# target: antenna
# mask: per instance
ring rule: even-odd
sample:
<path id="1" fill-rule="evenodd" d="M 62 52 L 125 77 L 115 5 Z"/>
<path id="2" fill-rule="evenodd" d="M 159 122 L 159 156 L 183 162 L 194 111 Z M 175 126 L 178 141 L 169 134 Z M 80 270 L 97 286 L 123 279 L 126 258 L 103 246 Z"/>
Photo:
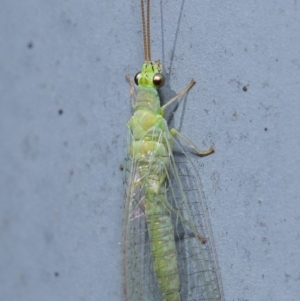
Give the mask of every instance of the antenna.
<path id="1" fill-rule="evenodd" d="M 150 0 L 147 0 L 147 10 L 145 15 L 145 13 L 144 0 L 141 0 L 141 5 L 142 25 L 143 36 L 144 56 L 144 61 L 151 61 L 151 51 L 150 32 Z"/>

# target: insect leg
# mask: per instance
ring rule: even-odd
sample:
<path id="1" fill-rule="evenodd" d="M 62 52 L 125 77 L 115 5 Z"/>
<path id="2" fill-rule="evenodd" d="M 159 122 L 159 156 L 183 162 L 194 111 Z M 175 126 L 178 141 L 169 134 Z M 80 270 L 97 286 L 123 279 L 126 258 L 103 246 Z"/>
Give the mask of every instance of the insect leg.
<path id="1" fill-rule="evenodd" d="M 191 148 L 195 151 L 197 155 L 202 156 L 204 156 L 212 154 L 214 152 L 214 148 L 212 147 L 211 147 L 207 150 L 201 151 L 203 150 L 198 149 L 196 145 L 186 137 L 177 130 L 178 129 L 172 128 L 170 131 L 171 134 L 174 138 L 175 134 L 177 136 L 183 141 Z"/>
<path id="2" fill-rule="evenodd" d="M 129 82 L 130 86 L 130 94 L 132 107 L 134 110 L 135 104 L 135 88 L 134 84 L 129 75 L 126 75 L 126 80 Z"/>
<path id="3" fill-rule="evenodd" d="M 165 201 L 165 204 L 167 208 L 177 216 L 179 217 L 180 221 L 186 225 L 193 231 L 193 234 L 194 236 L 196 232 L 196 235 L 200 241 L 204 244 L 206 243 L 207 239 L 199 233 L 196 230 L 194 226 L 185 219 L 184 218 L 181 214 L 178 209 L 174 208 L 168 201 Z"/>
<path id="4" fill-rule="evenodd" d="M 163 110 L 168 106 L 178 99 L 179 98 L 185 94 L 193 87 L 196 82 L 192 79 L 190 83 L 181 91 L 178 93 L 170 100 L 164 105 L 160 108 Z"/>

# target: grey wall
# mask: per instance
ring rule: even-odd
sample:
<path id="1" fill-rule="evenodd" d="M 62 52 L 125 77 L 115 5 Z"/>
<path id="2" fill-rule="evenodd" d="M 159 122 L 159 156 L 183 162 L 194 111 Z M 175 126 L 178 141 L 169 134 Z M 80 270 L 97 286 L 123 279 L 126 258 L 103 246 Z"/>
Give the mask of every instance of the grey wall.
<path id="1" fill-rule="evenodd" d="M 139 0 L 81 1 L 16 1 L 2 0 L 0 12 L 0 190 L 0 299 L 9 301 L 72 300 L 121 300 L 121 236 L 123 199 L 122 172 L 118 169 L 124 158 L 126 141 L 126 122 L 130 115 L 129 87 L 124 78 L 126 74 L 135 75 L 142 62 Z M 244 301 L 281 300 L 300 300 L 300 187 L 299 183 L 300 167 L 300 100 L 300 4 L 297 0 L 251 1 L 174 0 L 152 2 L 152 24 L 153 58 L 163 60 L 169 82 L 161 92 L 165 100 L 181 89 L 193 78 L 198 82 L 176 114 L 175 124 L 202 149 L 214 143 L 217 153 L 198 161 L 204 187 L 223 281 L 225 300 Z"/>

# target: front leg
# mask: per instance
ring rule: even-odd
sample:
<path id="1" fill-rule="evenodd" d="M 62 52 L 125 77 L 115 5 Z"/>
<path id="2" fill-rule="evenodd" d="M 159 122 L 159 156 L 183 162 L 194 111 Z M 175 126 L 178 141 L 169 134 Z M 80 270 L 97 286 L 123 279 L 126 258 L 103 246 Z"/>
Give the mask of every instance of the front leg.
<path id="1" fill-rule="evenodd" d="M 136 93 L 135 91 L 135 87 L 134 84 L 129 75 L 126 75 L 126 80 L 129 82 L 130 86 L 130 93 L 132 108 L 133 110 L 135 107 L 135 97 L 134 97 Z"/>

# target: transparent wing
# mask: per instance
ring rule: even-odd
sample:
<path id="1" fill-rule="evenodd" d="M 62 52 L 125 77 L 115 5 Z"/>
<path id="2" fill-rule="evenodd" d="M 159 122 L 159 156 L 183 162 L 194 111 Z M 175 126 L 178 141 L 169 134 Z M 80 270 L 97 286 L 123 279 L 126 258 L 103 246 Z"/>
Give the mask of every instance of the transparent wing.
<path id="1" fill-rule="evenodd" d="M 124 216 L 123 225 L 123 259 L 124 293 L 126 301 L 163 301 L 159 291 L 153 266 L 153 263 L 149 244 L 150 242 L 147 230 L 147 226 L 145 218 L 143 200 L 144 202 L 143 188 L 140 182 L 140 177 L 138 172 L 139 166 L 139 162 L 133 161 L 129 153 L 129 151 L 125 163 L 125 178 L 124 182 L 126 187 L 125 194 Z M 128 146 L 133 138 L 132 137 L 129 129 L 128 132 Z"/>
<path id="2" fill-rule="evenodd" d="M 175 143 L 175 153 L 169 146 L 170 166 L 166 171 L 168 180 L 162 185 L 167 185 L 167 196 L 166 205 L 169 209 L 174 229 L 174 237 L 176 244 L 178 267 L 180 279 L 181 301 L 224 301 L 216 254 L 204 196 L 200 180 L 193 164 L 179 143 Z M 128 154 L 125 164 L 125 183 L 126 187 L 124 215 L 123 240 L 123 264 L 125 301 L 164 301 L 159 291 L 154 270 L 146 221 L 143 206 L 144 195 L 143 194 L 138 171 L 140 162 L 134 162 Z M 131 139 L 131 134 L 129 134 L 129 142 Z"/>
<path id="3" fill-rule="evenodd" d="M 196 169 L 190 158 L 191 155 L 185 152 L 180 144 L 175 140 L 174 150 L 171 157 L 171 165 L 168 171 L 168 199 L 175 211 L 172 217 L 173 221 L 180 277 L 181 289 L 181 301 L 202 301 L 207 300 L 220 301 L 224 301 L 221 279 L 218 264 L 212 232 L 201 182 Z"/>

